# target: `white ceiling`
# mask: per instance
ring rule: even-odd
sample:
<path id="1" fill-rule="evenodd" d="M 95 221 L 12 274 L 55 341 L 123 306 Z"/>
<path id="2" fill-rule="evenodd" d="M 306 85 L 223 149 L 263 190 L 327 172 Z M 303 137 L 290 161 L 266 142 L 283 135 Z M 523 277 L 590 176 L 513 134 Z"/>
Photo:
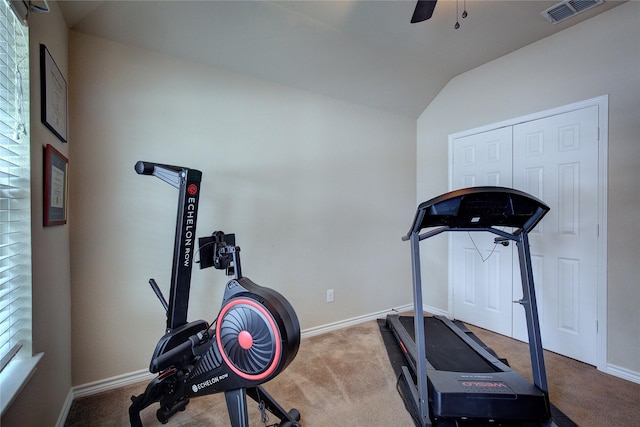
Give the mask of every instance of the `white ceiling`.
<path id="1" fill-rule="evenodd" d="M 625 1 L 611 0 L 563 23 L 553 25 L 539 13 L 559 2 L 542 0 L 439 0 L 431 20 L 410 25 L 415 1 L 177 1 L 146 1 L 58 1 L 67 25 L 74 30 L 149 49 L 184 59 L 210 65 L 324 95 L 416 118 L 451 78 L 591 17 Z M 460 15 L 465 7 L 469 16 L 465 19 L 459 18 L 461 29 L 454 29 L 457 7 Z"/>

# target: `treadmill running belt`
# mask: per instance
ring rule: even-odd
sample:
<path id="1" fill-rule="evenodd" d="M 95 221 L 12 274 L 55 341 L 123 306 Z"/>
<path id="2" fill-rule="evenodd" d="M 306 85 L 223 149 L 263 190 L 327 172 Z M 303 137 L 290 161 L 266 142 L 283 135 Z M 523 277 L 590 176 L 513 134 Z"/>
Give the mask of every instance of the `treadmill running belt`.
<path id="1" fill-rule="evenodd" d="M 433 317 L 424 317 L 424 321 L 426 342 L 426 356 L 429 363 L 437 370 L 455 372 L 488 373 L 499 372 L 499 370 L 483 358 L 456 334 L 452 331 L 441 321 Z M 410 316 L 400 316 L 399 318 L 401 323 L 414 341 L 415 343 L 414 317 Z"/>

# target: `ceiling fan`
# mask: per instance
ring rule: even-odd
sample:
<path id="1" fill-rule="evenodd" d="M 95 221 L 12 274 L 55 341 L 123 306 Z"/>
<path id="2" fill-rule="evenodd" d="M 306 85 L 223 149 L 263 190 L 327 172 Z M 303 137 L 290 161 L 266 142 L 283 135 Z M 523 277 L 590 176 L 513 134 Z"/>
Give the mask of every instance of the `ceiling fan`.
<path id="1" fill-rule="evenodd" d="M 412 17 L 411 19 L 411 23 L 416 23 L 424 21 L 429 19 L 432 17 L 437 1 L 438 0 L 418 0 Z M 466 18 L 468 14 L 466 10 L 466 0 L 464 0 L 464 10 L 461 16 L 462 18 Z M 457 19 L 454 28 L 456 29 L 460 29 L 460 24 Z M 458 17 L 458 1 L 460 0 L 456 0 L 456 17 Z"/>
<path id="2" fill-rule="evenodd" d="M 411 19 L 411 23 L 416 23 L 424 21 L 429 19 L 432 17 L 437 1 L 438 0 L 418 0 L 413 15 Z"/>

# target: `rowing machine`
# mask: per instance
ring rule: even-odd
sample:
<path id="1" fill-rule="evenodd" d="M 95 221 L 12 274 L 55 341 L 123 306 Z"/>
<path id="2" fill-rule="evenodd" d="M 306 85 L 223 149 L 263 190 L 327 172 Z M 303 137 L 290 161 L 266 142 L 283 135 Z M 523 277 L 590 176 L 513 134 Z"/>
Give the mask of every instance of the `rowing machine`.
<path id="1" fill-rule="evenodd" d="M 150 279 L 151 287 L 167 312 L 167 326 L 165 335 L 158 341 L 150 363 L 149 371 L 157 375 L 148 385 L 144 393 L 131 397 L 132 403 L 129 409 L 131 427 L 142 427 L 140 411 L 158 401 L 160 406 L 156 413 L 158 420 L 164 424 L 176 413 L 185 409 L 191 398 L 224 392 L 232 427 L 248 427 L 247 395 L 259 403 L 262 419 L 266 420 L 267 410 L 278 418 L 280 427 L 299 427 L 300 413 L 295 409 L 286 412 L 260 385 L 276 376 L 292 362 L 296 355 L 300 344 L 300 326 L 295 311 L 286 299 L 276 291 L 256 284 L 242 275 L 240 260 L 240 248 L 235 245 L 235 235 L 217 231 L 210 236 L 198 239 L 201 269 L 211 267 L 223 270 L 233 278 L 226 284 L 219 313 L 211 324 L 203 320 L 187 322 L 187 315 L 201 177 L 201 172 L 194 169 L 139 161 L 134 168 L 138 174 L 155 176 L 179 189 L 178 215 L 176 227 L 171 289 L 168 304 L 154 279 Z"/>

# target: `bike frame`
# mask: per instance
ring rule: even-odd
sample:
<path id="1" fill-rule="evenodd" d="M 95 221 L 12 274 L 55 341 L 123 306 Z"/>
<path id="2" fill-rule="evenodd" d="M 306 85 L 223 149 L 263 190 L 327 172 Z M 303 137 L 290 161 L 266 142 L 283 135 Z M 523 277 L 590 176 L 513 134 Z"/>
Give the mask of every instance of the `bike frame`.
<path id="1" fill-rule="evenodd" d="M 167 308 L 167 333 L 187 323 L 187 318 L 192 270 L 196 248 L 196 227 L 202 172 L 198 170 L 148 162 L 138 162 L 135 169 L 139 174 L 152 175 L 171 185 L 179 190 L 178 208 L 177 215 L 169 302 Z"/>

